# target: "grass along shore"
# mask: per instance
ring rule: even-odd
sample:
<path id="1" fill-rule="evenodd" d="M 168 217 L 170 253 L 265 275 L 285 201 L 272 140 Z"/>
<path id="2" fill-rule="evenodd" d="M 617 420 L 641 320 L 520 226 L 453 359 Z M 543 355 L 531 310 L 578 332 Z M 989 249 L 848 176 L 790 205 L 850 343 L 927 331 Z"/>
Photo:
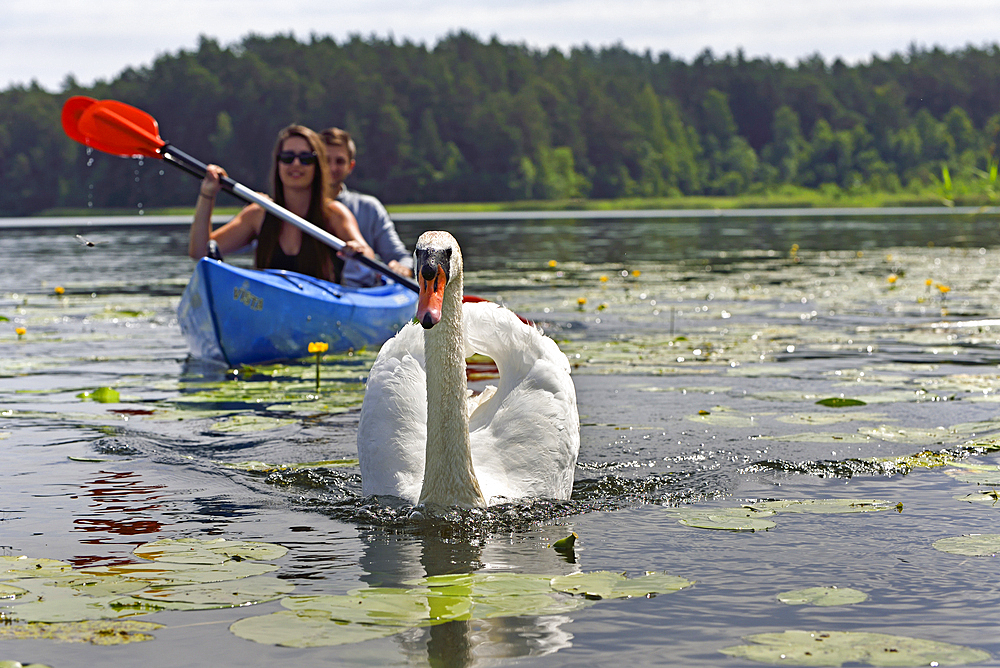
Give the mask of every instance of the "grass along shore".
<path id="1" fill-rule="evenodd" d="M 786 186 L 776 191 L 734 196 L 692 196 L 603 199 L 523 200 L 495 202 L 465 202 L 394 204 L 387 205 L 388 213 L 455 213 L 521 211 L 625 211 L 678 209 L 689 210 L 791 208 L 841 208 L 997 206 L 1000 202 L 992 193 L 958 195 L 948 198 L 939 189 L 916 192 L 911 191 L 870 193 L 846 191 L 836 187 L 814 189 Z M 59 208 L 42 211 L 39 216 L 127 215 L 136 215 L 136 208 L 112 209 Z M 194 207 L 148 208 L 143 210 L 144 215 L 193 215 Z M 223 206 L 216 209 L 215 214 L 236 214 L 240 206 Z"/>

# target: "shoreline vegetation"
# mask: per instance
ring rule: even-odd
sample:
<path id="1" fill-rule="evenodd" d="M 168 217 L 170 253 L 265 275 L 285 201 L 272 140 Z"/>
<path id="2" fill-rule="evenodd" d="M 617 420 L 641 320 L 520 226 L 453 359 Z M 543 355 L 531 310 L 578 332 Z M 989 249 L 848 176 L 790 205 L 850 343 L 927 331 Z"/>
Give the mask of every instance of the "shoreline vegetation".
<path id="1" fill-rule="evenodd" d="M 847 191 L 828 189 L 821 190 L 791 187 L 784 187 L 780 191 L 734 196 L 698 196 L 592 199 L 525 200 L 490 202 L 457 202 L 386 204 L 389 215 L 402 214 L 464 213 L 582 211 L 626 211 L 776 209 L 868 209 L 901 207 L 912 208 L 940 208 L 943 214 L 953 207 L 982 207 L 986 213 L 1000 204 L 997 199 L 986 194 L 971 194 L 949 198 L 938 192 L 851 193 Z M 42 211 L 32 217 L 115 216 L 137 215 L 137 208 L 59 208 Z M 142 215 L 193 216 L 193 207 L 159 207 L 142 209 Z M 215 213 L 222 216 L 235 215 L 241 206 L 220 206 Z"/>
<path id="2" fill-rule="evenodd" d="M 57 93 L 33 84 L 0 91 L 0 212 L 11 217 L 76 210 L 149 212 L 193 206 L 197 184 L 157 160 L 126 160 L 89 150 L 67 138 L 60 127 L 61 104 L 71 95 L 120 100 L 150 113 L 159 123 L 164 139 L 204 161 L 224 165 L 232 177 L 254 191 L 269 191 L 272 141 L 280 129 L 293 122 L 319 129 L 335 125 L 349 130 L 358 146 L 358 162 L 348 186 L 382 199 L 395 213 L 414 212 L 773 208 L 972 205 L 1000 204 L 1000 42 L 951 50 L 919 47 L 853 64 L 813 56 L 793 64 L 737 53 L 718 56 L 707 50 L 690 61 L 615 47 L 543 51 L 459 32 L 430 45 L 356 36 L 343 41 L 317 35 L 304 42 L 287 35 L 250 35 L 228 46 L 203 37 L 196 48 L 164 54 L 151 64 L 84 87 L 69 76 Z"/>

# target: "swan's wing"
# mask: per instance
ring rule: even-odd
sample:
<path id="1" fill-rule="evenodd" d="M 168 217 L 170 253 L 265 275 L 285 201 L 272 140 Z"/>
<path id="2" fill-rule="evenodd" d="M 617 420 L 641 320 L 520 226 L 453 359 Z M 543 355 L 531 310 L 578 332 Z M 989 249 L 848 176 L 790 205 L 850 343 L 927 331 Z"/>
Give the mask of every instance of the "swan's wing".
<path id="1" fill-rule="evenodd" d="M 362 490 L 365 495 L 395 495 L 415 504 L 418 500 L 423 479 L 426 437 L 426 375 L 424 369 L 423 331 L 417 324 L 409 323 L 393 338 L 384 344 L 369 374 L 361 412 L 357 443 L 362 479 Z"/>
<path id="2" fill-rule="evenodd" d="M 579 425 L 575 387 L 571 378 L 568 360 L 555 343 L 535 329 L 524 324 L 509 310 L 490 303 L 464 304 L 463 320 L 468 348 L 489 356 L 496 362 L 500 375 L 496 393 L 476 407 L 470 418 L 473 462 L 484 497 L 505 496 L 511 498 L 538 496 L 566 499 L 570 497 L 579 447 Z"/>

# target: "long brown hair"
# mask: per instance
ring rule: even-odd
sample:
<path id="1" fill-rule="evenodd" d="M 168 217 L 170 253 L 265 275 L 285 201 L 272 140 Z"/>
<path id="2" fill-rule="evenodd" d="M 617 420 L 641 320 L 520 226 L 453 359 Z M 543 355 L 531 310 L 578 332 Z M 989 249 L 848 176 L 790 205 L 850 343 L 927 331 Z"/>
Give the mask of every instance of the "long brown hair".
<path id="1" fill-rule="evenodd" d="M 332 198 L 329 167 L 324 142 L 316 132 L 302 125 L 290 125 L 281 131 L 274 146 L 272 161 L 272 191 L 275 203 L 282 207 L 286 206 L 284 186 L 280 178 L 278 156 L 285 140 L 297 136 L 306 140 L 317 157 L 311 188 L 310 205 L 305 219 L 322 229 L 329 231 L 325 215 L 326 205 Z M 303 233 L 298 260 L 298 266 L 301 273 L 333 281 L 339 278 L 338 263 L 330 249 L 310 235 Z M 267 213 L 259 235 L 255 259 L 257 268 L 265 268 L 269 266 L 279 239 L 280 223 L 273 215 Z"/>

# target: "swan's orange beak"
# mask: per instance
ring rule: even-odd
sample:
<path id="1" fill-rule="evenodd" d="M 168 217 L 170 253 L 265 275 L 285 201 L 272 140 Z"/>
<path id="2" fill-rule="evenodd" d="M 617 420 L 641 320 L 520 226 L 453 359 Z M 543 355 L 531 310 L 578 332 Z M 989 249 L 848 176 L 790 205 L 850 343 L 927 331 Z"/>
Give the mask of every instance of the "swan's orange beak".
<path id="1" fill-rule="evenodd" d="M 420 287 L 416 318 L 425 329 L 429 329 L 441 320 L 444 291 L 448 280 L 443 267 L 439 265 L 435 274 L 428 278 L 423 270 L 419 273 L 418 280 Z"/>

